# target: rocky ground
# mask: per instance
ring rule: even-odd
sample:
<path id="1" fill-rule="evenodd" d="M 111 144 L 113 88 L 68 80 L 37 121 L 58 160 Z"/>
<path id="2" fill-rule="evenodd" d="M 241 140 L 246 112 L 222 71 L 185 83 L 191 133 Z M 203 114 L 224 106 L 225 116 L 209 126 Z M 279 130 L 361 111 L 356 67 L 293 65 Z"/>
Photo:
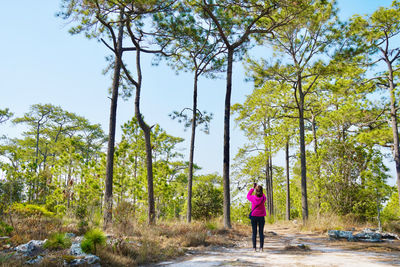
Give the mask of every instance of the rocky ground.
<path id="1" fill-rule="evenodd" d="M 151 266 L 186 267 L 221 266 L 356 266 L 360 267 L 377 266 L 400 266 L 400 240 L 389 240 L 382 242 L 362 242 L 348 241 L 344 239 L 336 240 L 330 239 L 327 234 L 305 233 L 296 232 L 287 228 L 270 228 L 265 230 L 266 234 L 265 243 L 263 252 L 254 252 L 251 248 L 251 241 L 249 237 L 237 242 L 236 246 L 232 248 L 216 247 L 210 247 L 203 250 L 198 250 L 187 253 L 185 257 L 172 261 L 159 263 Z"/>
<path id="2" fill-rule="evenodd" d="M 208 231 L 207 237 L 208 242 L 196 247 L 185 247 L 183 250 L 186 256 L 173 260 L 144 265 L 150 267 L 158 267 L 162 266 L 175 267 L 232 266 L 355 266 L 359 267 L 370 266 L 400 266 L 400 241 L 397 235 L 389 239 L 381 239 L 382 235 L 369 230 L 360 232 L 354 231 L 341 231 L 331 230 L 327 232 L 300 232 L 298 228 L 281 226 L 268 226 L 265 230 L 266 237 L 263 252 L 254 252 L 251 247 L 250 228 L 244 226 L 230 231 L 224 230 Z M 114 263 L 119 263 L 119 266 L 130 266 L 131 264 L 125 265 L 118 259 L 113 263 L 94 255 L 83 253 L 80 247 L 82 237 L 71 234 L 66 234 L 71 238 L 72 244 L 70 248 L 54 252 L 50 252 L 43 248 L 44 240 L 32 240 L 25 244 L 14 247 L 7 246 L 0 251 L 0 266 L 114 266 Z M 149 256 L 154 258 L 156 250 L 148 250 Z M 108 243 L 118 240 L 110 236 L 107 241 Z M 117 253 L 114 257 L 121 257 Z M 182 249 L 178 245 L 176 249 Z M 158 260 L 146 260 L 149 262 Z M 189 238 L 186 234 L 185 240 Z"/>

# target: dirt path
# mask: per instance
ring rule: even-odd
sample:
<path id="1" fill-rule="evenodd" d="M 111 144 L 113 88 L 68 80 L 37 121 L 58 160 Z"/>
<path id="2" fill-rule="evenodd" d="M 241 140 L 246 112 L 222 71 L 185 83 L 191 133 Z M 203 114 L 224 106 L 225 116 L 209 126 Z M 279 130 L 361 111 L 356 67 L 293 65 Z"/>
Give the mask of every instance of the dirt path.
<path id="1" fill-rule="evenodd" d="M 330 241 L 326 235 L 322 235 L 302 233 L 294 233 L 287 229 L 266 229 L 266 235 L 264 248 L 264 252 L 254 252 L 251 248 L 251 242 L 249 238 L 238 242 L 234 248 L 213 247 L 201 252 L 196 252 L 192 255 L 188 255 L 175 261 L 167 262 L 163 262 L 152 266 L 183 267 L 224 266 L 355 266 L 359 267 L 386 266 L 400 266 L 400 241 L 387 242 L 378 244 L 357 242 L 337 241 Z"/>

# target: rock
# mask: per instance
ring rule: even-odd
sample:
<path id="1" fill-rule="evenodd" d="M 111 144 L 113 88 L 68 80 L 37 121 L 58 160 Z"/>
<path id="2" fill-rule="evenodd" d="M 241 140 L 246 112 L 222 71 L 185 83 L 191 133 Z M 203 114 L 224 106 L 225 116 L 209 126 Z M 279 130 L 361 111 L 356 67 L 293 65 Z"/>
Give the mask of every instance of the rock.
<path id="1" fill-rule="evenodd" d="M 76 242 L 80 242 L 79 243 L 83 240 L 83 236 L 79 236 L 75 237 L 74 241 Z"/>
<path id="2" fill-rule="evenodd" d="M 68 262 L 64 259 L 64 265 L 67 266 L 75 266 L 85 264 L 99 266 L 100 259 L 98 256 L 84 253 L 81 248 L 81 242 L 73 242 L 70 249 L 70 253 L 69 254 L 80 258 L 74 259 Z"/>
<path id="3" fill-rule="evenodd" d="M 305 249 L 307 247 L 303 244 L 298 244 L 297 246 L 301 249 Z"/>
<path id="4" fill-rule="evenodd" d="M 98 256 L 90 254 L 88 254 L 84 257 L 80 258 L 78 258 L 68 261 L 64 260 L 64 266 L 76 266 L 81 265 L 100 266 L 100 259 Z"/>
<path id="5" fill-rule="evenodd" d="M 69 262 L 68 262 L 64 260 L 64 266 L 75 266 L 84 264 L 87 262 L 83 259 L 75 259 L 73 260 Z"/>
<path id="6" fill-rule="evenodd" d="M 3 248 L 6 249 L 10 249 L 11 247 L 11 245 L 9 244 L 3 245 Z"/>
<path id="7" fill-rule="evenodd" d="M 92 254 L 89 255 L 84 258 L 87 262 L 89 264 L 94 264 L 98 262 L 100 262 L 100 258 L 98 256 L 94 255 L 90 255 Z"/>
<path id="8" fill-rule="evenodd" d="M 30 265 L 40 263 L 43 259 L 43 257 L 39 255 L 39 256 L 36 257 L 36 258 L 26 261 L 27 262 L 25 263 Z"/>
<path id="9" fill-rule="evenodd" d="M 400 240 L 400 237 L 397 235 L 396 234 L 383 232 L 382 234 L 381 232 L 381 238 L 384 239 L 395 239 Z"/>
<path id="10" fill-rule="evenodd" d="M 82 251 L 81 247 L 81 243 L 79 242 L 73 242 L 70 249 L 70 255 L 77 256 L 86 256 L 87 254 Z"/>
<path id="11" fill-rule="evenodd" d="M 354 238 L 352 231 L 348 231 L 332 230 L 328 230 L 328 234 L 331 239 L 340 239 L 344 238 L 348 240 L 349 241 L 355 241 Z"/>
<path id="12" fill-rule="evenodd" d="M 65 233 L 65 237 L 72 239 L 76 237 L 77 236 L 73 233 Z"/>
<path id="13" fill-rule="evenodd" d="M 328 232 L 329 237 L 334 239 L 338 239 L 345 238 L 349 241 L 353 241 L 372 242 L 383 242 L 382 238 L 383 234 L 376 232 L 377 230 L 376 229 L 372 229 L 366 228 L 361 232 L 354 235 L 353 235 L 352 231 L 348 231 L 330 230 Z"/>
<path id="14" fill-rule="evenodd" d="M 354 234 L 355 239 L 359 241 L 372 242 L 383 242 L 382 237 L 383 236 L 379 233 L 373 232 L 374 231 L 369 231 L 369 228 L 366 232 L 364 229 L 364 231 L 359 233 L 355 235 Z"/>
<path id="15" fill-rule="evenodd" d="M 28 243 L 20 245 L 15 248 L 15 251 L 19 252 L 24 254 L 24 256 L 28 256 L 32 257 L 33 256 L 37 253 L 42 250 L 43 244 L 48 240 L 32 240 L 28 242 Z"/>
<path id="16" fill-rule="evenodd" d="M 272 231 L 268 231 L 267 233 L 268 235 L 277 236 L 277 233 L 276 233 Z"/>

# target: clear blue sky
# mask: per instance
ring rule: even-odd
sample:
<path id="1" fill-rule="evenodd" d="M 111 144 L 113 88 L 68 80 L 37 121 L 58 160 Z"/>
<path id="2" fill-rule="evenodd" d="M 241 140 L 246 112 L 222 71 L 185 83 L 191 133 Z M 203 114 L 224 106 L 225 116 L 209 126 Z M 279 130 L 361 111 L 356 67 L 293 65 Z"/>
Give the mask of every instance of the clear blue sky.
<path id="1" fill-rule="evenodd" d="M 71 36 L 68 32 L 69 26 L 61 19 L 54 16 L 59 10 L 60 0 L 41 0 L 39 1 L 4 1 L 0 10 L 0 52 L 1 56 L 0 73 L 0 88 L 1 96 L 0 109 L 8 107 L 18 117 L 29 111 L 30 106 L 37 103 L 59 105 L 64 109 L 85 117 L 93 123 L 100 123 L 107 134 L 108 131 L 109 108 L 108 89 L 112 83 L 110 77 L 102 75 L 102 71 L 106 64 L 104 57 L 110 53 L 101 42 L 86 39 L 83 35 Z M 180 147 L 186 156 L 190 137 L 188 132 L 183 132 L 183 126 L 172 120 L 167 115 L 174 110 L 178 110 L 191 105 L 192 95 L 192 76 L 186 72 L 177 76 L 174 71 L 163 65 L 157 67 L 151 66 L 149 57 L 143 60 L 143 78 L 142 111 L 148 124 L 159 123 L 169 134 L 187 139 Z M 199 85 L 199 109 L 214 113 L 214 119 L 211 124 L 211 134 L 197 133 L 195 162 L 201 166 L 204 173 L 217 172 L 222 174 L 223 124 L 223 117 L 225 86 L 225 79 L 211 81 L 202 79 Z M 343 20 L 356 13 L 361 14 L 372 13 L 378 6 L 390 6 L 391 0 L 339 0 L 340 14 Z M 241 63 L 235 63 L 234 68 L 232 103 L 243 102 L 245 95 L 251 93 L 251 84 L 244 82 L 244 73 Z M 134 116 L 133 100 L 125 101 L 120 99 L 118 104 L 117 141 L 121 135 L 120 126 Z M 231 158 L 235 155 L 238 148 L 245 141 L 238 128 L 231 123 Z M 8 123 L 0 127 L 0 135 L 5 134 L 11 137 L 19 137 L 23 129 Z"/>

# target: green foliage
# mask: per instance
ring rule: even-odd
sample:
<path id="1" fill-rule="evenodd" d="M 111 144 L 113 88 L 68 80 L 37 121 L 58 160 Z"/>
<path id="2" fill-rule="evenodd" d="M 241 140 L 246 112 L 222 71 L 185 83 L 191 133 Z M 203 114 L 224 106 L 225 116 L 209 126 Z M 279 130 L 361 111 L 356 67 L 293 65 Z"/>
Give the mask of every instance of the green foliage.
<path id="1" fill-rule="evenodd" d="M 48 211 L 54 212 L 58 215 L 62 216 L 65 215 L 66 210 L 66 206 L 64 202 L 64 195 L 60 186 L 58 185 L 54 185 L 56 186 L 50 186 L 50 192 L 51 192 L 46 198 L 46 202 L 45 206 Z"/>
<path id="2" fill-rule="evenodd" d="M 222 212 L 223 198 L 222 189 L 218 188 L 213 184 L 209 182 L 200 182 L 194 186 L 193 191 L 193 204 L 192 209 L 193 207 L 192 214 L 194 219 L 210 219 L 219 216 Z"/>
<path id="3" fill-rule="evenodd" d="M 249 223 L 250 221 L 248 217 L 250 211 L 250 205 L 247 203 L 243 203 L 239 201 L 238 202 L 234 202 L 231 208 L 231 212 L 232 220 L 236 222 L 243 223 Z"/>
<path id="4" fill-rule="evenodd" d="M 387 204 L 384 209 L 383 208 L 382 215 L 383 221 L 395 221 L 395 220 L 399 221 L 400 219 L 400 212 L 399 197 L 397 192 L 395 190 L 390 197 Z"/>
<path id="5" fill-rule="evenodd" d="M 2 221 L 0 221 L 0 236 L 9 236 L 14 229 L 13 227 L 9 225 Z"/>
<path id="6" fill-rule="evenodd" d="M 127 234 L 128 231 L 133 231 L 133 227 L 132 222 L 134 218 L 133 216 L 134 214 L 134 206 L 129 202 L 125 201 L 123 202 L 118 204 L 116 208 L 113 210 L 113 214 L 114 224 L 115 225 L 117 229 L 121 230 L 122 233 Z"/>
<path id="7" fill-rule="evenodd" d="M 218 226 L 216 222 L 214 221 L 206 221 L 205 224 L 206 229 L 213 231 L 213 230 L 217 230 L 218 228 Z"/>
<path id="8" fill-rule="evenodd" d="M 22 201 L 23 197 L 23 181 L 21 181 L 18 177 L 17 179 L 10 177 L 10 179 L 6 180 L 1 180 L 0 183 L 0 214 L 7 210 L 8 207 L 13 203 Z"/>
<path id="9" fill-rule="evenodd" d="M 54 213 L 49 211 L 44 207 L 32 204 L 18 203 L 14 203 L 7 211 L 24 217 L 37 216 L 54 217 L 55 215 Z"/>
<path id="10" fill-rule="evenodd" d="M 78 223 L 78 232 L 81 234 L 86 233 L 88 231 L 89 227 L 89 226 L 88 222 L 84 220 L 80 220 Z"/>
<path id="11" fill-rule="evenodd" d="M 47 249 L 54 250 L 65 249 L 70 247 L 72 243 L 69 237 L 64 233 L 53 233 L 44 244 L 43 247 Z"/>
<path id="12" fill-rule="evenodd" d="M 85 234 L 83 239 L 81 245 L 82 250 L 86 253 L 92 253 L 96 254 L 96 248 L 99 246 L 104 246 L 106 243 L 106 237 L 104 233 L 104 232 L 99 229 L 91 229 Z"/>
<path id="13" fill-rule="evenodd" d="M 0 109 L 0 124 L 10 119 L 13 115 L 13 113 L 7 108 L 5 109 Z"/>
<path id="14" fill-rule="evenodd" d="M 78 204 L 75 209 L 75 214 L 76 218 L 80 219 L 81 220 L 85 219 L 87 215 L 87 207 L 84 202 L 83 204 L 82 202 Z"/>

